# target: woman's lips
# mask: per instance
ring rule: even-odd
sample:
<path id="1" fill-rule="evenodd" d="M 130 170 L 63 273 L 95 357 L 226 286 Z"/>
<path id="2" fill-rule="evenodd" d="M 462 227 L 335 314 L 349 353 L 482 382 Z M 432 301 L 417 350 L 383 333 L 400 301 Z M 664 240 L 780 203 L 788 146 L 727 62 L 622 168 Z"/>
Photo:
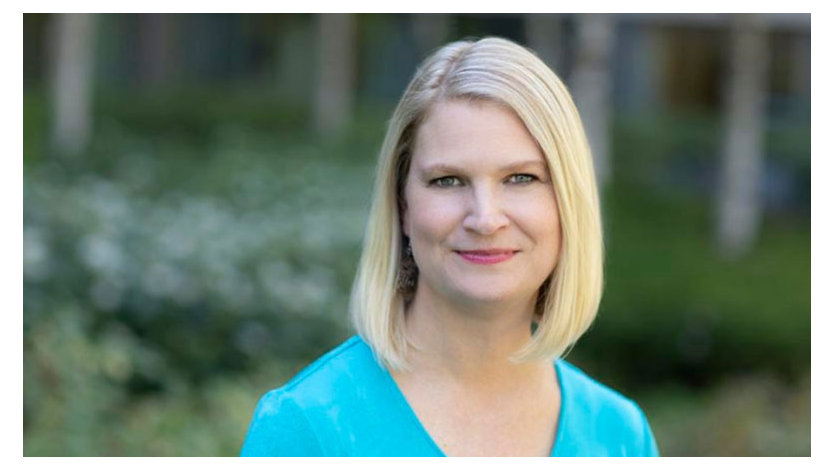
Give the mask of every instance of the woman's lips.
<path id="1" fill-rule="evenodd" d="M 497 250 L 482 250 L 460 251 L 454 251 L 464 259 L 475 264 L 494 264 L 506 261 L 513 257 L 516 252 L 510 249 L 501 249 Z"/>

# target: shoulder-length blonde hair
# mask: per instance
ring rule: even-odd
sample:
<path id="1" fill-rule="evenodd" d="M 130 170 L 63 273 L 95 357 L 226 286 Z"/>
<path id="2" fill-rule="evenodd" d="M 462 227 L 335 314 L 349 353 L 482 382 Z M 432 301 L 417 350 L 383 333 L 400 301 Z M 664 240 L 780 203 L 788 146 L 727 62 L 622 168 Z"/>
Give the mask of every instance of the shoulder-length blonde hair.
<path id="1" fill-rule="evenodd" d="M 417 130 L 436 102 L 456 99 L 488 101 L 506 106 L 517 114 L 540 147 L 548 165 L 556 196 L 562 234 L 558 264 L 541 288 L 537 308 L 538 324 L 529 342 L 511 358 L 517 361 L 555 358 L 565 353 L 589 327 L 596 315 L 602 293 L 603 269 L 603 243 L 598 196 L 591 153 L 578 112 L 565 85 L 534 53 L 508 40 L 497 38 L 450 43 L 436 51 L 420 65 L 393 113 L 379 156 L 375 185 L 362 253 L 351 296 L 350 311 L 355 328 L 383 364 L 395 370 L 407 369 L 406 353 L 408 346 L 404 328 L 406 304 L 411 293 L 398 287 L 398 276 L 401 270 L 403 239 L 401 224 L 402 191 L 409 168 Z"/>

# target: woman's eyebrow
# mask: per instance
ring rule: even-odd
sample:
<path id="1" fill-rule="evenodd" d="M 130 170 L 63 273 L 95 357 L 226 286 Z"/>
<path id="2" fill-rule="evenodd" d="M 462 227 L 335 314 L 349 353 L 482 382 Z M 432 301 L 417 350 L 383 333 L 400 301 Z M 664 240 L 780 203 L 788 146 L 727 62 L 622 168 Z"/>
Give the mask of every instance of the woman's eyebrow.
<path id="1" fill-rule="evenodd" d="M 545 162 L 538 160 L 529 160 L 527 161 L 514 162 L 499 168 L 499 172 L 508 172 L 517 171 L 533 167 L 542 171 L 547 169 Z M 442 163 L 439 163 L 420 168 L 420 172 L 424 174 L 441 174 L 452 173 L 456 174 L 465 172 L 464 169 L 456 166 Z"/>
<path id="2" fill-rule="evenodd" d="M 426 174 L 432 174 L 461 173 L 465 171 L 461 168 L 453 165 L 443 164 L 432 164 L 434 165 L 429 165 L 420 169 L 421 173 Z"/>
<path id="3" fill-rule="evenodd" d="M 544 161 L 540 160 L 527 160 L 529 161 L 524 161 L 512 163 L 502 167 L 499 169 L 503 172 L 507 172 L 516 171 L 532 167 L 538 167 L 539 170 L 544 171 L 548 168 Z"/>

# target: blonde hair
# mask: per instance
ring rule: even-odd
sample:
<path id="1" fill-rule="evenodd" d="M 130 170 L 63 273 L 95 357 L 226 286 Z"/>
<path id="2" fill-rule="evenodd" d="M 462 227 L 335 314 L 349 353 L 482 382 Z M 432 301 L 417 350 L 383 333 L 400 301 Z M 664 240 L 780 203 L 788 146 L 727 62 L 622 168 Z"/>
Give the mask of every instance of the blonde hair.
<path id="1" fill-rule="evenodd" d="M 375 185 L 362 253 L 351 296 L 350 311 L 355 328 L 383 364 L 395 370 L 407 369 L 405 323 L 405 312 L 408 293 L 398 288 L 403 238 L 400 219 L 403 186 L 409 167 L 417 130 L 434 104 L 441 101 L 459 99 L 493 102 L 507 107 L 517 114 L 540 147 L 548 165 L 556 196 L 562 234 L 558 265 L 541 287 L 537 311 L 539 322 L 529 341 L 512 359 L 518 361 L 555 358 L 564 354 L 589 327 L 596 315 L 602 293 L 603 273 L 603 243 L 598 196 L 591 154 L 579 114 L 564 84 L 534 53 L 508 40 L 491 37 L 475 41 L 461 41 L 448 44 L 435 52 L 420 65 L 393 113 L 379 156 Z"/>

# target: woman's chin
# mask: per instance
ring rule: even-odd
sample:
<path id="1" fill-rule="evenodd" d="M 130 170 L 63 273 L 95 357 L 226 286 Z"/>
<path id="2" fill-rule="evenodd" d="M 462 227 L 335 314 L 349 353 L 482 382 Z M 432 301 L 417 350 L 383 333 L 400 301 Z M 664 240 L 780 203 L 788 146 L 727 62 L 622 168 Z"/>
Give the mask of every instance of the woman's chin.
<path id="1" fill-rule="evenodd" d="M 533 293 L 521 292 L 516 289 L 508 289 L 508 285 L 493 286 L 487 285 L 467 286 L 459 286 L 455 295 L 460 303 L 465 304 L 493 304 L 495 305 L 516 303 L 532 297 Z"/>
<path id="2" fill-rule="evenodd" d="M 498 307 L 505 305 L 509 307 L 530 301 L 538 294 L 538 286 L 534 287 L 532 282 L 511 282 L 519 280 L 505 276 L 479 277 L 449 276 L 445 278 L 447 282 L 435 283 L 426 283 L 426 278 L 422 276 L 418 283 L 418 290 L 417 297 L 423 297 L 431 303 L 437 302 L 453 304 L 466 308 L 482 308 Z"/>

